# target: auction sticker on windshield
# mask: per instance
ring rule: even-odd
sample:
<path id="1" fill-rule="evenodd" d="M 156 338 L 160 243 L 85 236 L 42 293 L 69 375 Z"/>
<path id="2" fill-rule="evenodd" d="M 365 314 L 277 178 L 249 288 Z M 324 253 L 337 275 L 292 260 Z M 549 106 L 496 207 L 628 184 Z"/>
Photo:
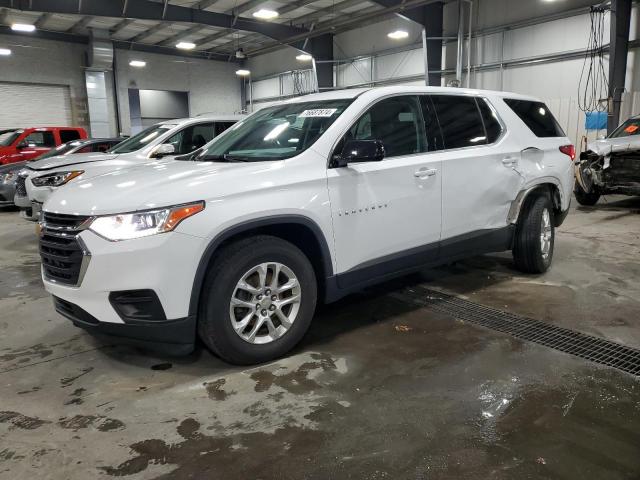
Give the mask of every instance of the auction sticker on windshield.
<path id="1" fill-rule="evenodd" d="M 338 110 L 334 108 L 330 108 L 328 109 L 312 109 L 303 111 L 299 116 L 303 118 L 324 117 L 330 117 Z"/>

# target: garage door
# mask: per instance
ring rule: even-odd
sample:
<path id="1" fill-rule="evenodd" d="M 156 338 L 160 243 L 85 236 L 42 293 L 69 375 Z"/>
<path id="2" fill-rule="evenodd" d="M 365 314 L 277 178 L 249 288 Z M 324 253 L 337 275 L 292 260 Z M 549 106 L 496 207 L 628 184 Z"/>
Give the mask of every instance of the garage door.
<path id="1" fill-rule="evenodd" d="M 66 126 L 72 124 L 71 105 L 69 87 L 63 86 L 32 84 L 6 83 L 0 82 L 0 129 L 19 127 L 44 126 Z"/>

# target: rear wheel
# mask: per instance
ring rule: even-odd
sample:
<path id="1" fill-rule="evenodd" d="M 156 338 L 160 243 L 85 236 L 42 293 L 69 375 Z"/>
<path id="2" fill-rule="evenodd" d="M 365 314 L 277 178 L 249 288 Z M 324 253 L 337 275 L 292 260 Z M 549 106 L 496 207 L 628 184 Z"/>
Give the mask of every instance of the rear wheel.
<path id="1" fill-rule="evenodd" d="M 205 279 L 198 322 L 199 335 L 205 344 L 215 353 L 228 362 L 236 364 L 252 364 L 264 362 L 282 356 L 294 347 L 306 333 L 314 313 L 317 295 L 317 288 L 314 270 L 306 256 L 296 246 L 279 238 L 268 236 L 257 236 L 238 241 L 223 249 L 217 256 Z"/>
<path id="2" fill-rule="evenodd" d="M 554 214 L 551 202 L 547 195 L 537 195 L 526 200 L 517 225 L 514 243 L 513 256 L 517 268 L 526 273 L 543 273 L 548 270 L 552 262 L 555 236 L 554 219 Z"/>
<path id="3" fill-rule="evenodd" d="M 600 194 L 591 192 L 586 192 L 577 181 L 574 188 L 574 194 L 578 203 L 584 206 L 592 206 L 596 204 L 600 198 Z"/>

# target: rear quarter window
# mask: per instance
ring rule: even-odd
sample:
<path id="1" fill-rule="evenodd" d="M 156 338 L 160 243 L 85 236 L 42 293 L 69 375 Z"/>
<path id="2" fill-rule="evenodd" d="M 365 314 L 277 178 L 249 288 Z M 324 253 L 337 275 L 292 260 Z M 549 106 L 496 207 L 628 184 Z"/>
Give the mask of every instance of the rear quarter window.
<path id="1" fill-rule="evenodd" d="M 444 148 L 449 149 L 462 148 L 487 144 L 487 137 L 478 106 L 474 97 L 453 95 L 432 95 L 431 99 L 437 115 L 444 141 Z"/>
<path id="2" fill-rule="evenodd" d="M 549 109 L 543 102 L 530 101 L 526 100 L 506 99 L 505 97 L 505 102 L 537 137 L 565 137 L 566 135 Z"/>
<path id="3" fill-rule="evenodd" d="M 80 139 L 80 133 L 76 130 L 61 130 L 59 131 L 61 142 L 63 143 L 67 143 L 67 142 L 75 140 Z"/>

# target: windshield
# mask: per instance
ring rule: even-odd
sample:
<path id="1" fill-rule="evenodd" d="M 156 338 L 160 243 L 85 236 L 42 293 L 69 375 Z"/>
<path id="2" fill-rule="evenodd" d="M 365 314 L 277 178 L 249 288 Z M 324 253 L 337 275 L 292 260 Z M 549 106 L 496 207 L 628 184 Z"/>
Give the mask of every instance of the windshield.
<path id="1" fill-rule="evenodd" d="M 615 138 L 631 136 L 638 135 L 640 134 L 640 118 L 633 118 L 627 120 L 616 129 L 611 134 L 608 138 Z"/>
<path id="2" fill-rule="evenodd" d="M 40 160 L 48 158 L 59 155 L 66 155 L 70 153 L 82 145 L 82 142 L 72 141 L 61 145 L 44 153 L 33 160 Z"/>
<path id="3" fill-rule="evenodd" d="M 352 99 L 308 102 L 285 104 L 262 109 L 243 121 L 236 124 L 210 145 L 196 160 L 207 161 L 251 161 L 280 160 L 296 156 L 310 147 L 344 111 L 352 101 Z"/>
<path id="4" fill-rule="evenodd" d="M 23 131 L 21 130 L 11 129 L 9 130 L 0 130 L 0 146 L 10 146 L 18 137 Z"/>
<path id="5" fill-rule="evenodd" d="M 177 125 L 174 124 L 159 124 L 148 128 L 120 143 L 106 153 L 122 154 L 134 152 L 143 148 Z"/>

